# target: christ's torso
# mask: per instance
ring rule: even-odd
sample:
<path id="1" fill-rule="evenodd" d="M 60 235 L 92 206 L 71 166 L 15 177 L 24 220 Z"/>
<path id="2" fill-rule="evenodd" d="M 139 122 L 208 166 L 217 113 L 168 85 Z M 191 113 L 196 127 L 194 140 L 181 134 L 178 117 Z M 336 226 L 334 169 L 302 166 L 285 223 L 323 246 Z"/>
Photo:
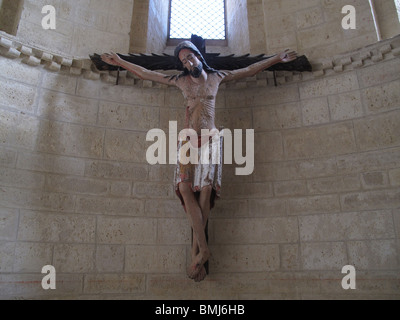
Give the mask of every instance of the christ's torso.
<path id="1" fill-rule="evenodd" d="M 194 79 L 190 76 L 185 76 L 179 79 L 179 87 L 182 91 L 185 100 L 186 114 L 186 126 L 196 131 L 199 136 L 201 133 L 201 129 L 208 129 L 210 130 L 215 128 L 215 109 L 216 97 L 219 85 L 222 79 L 217 73 L 208 73 L 206 79 L 201 78 L 199 79 Z"/>

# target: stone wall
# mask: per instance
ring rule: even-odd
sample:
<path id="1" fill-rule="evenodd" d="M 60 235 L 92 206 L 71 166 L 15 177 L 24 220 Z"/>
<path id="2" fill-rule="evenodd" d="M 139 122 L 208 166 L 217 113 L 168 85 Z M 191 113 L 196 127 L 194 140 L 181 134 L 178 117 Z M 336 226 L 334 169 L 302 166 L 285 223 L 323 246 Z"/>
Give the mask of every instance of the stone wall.
<path id="1" fill-rule="evenodd" d="M 130 34 L 131 41 L 129 49 L 129 52 L 140 53 L 159 53 L 163 52 L 166 46 L 168 33 L 169 1 L 157 0 L 141 0 L 134 3 L 132 22 L 132 26 Z"/>
<path id="2" fill-rule="evenodd" d="M 249 35 L 249 23 L 247 9 L 247 5 L 246 0 L 226 0 L 226 16 L 227 20 L 226 23 L 228 43 L 229 49 L 230 47 L 230 52 L 234 52 L 237 54 L 246 54 L 252 51 L 250 50 Z"/>
<path id="3" fill-rule="evenodd" d="M 111 1 L 103 0 L 77 0 L 73 1 L 59 0 L 24 0 L 23 9 L 16 34 L 19 39 L 30 45 L 45 48 L 53 53 L 56 53 L 71 57 L 88 57 L 88 53 L 99 52 L 107 52 L 111 50 L 118 52 L 127 52 L 129 48 L 129 34 L 131 25 L 133 6 L 133 0 L 115 0 Z M 46 14 L 42 14 L 42 8 L 46 5 L 51 5 L 55 7 L 56 11 L 56 30 L 44 30 L 41 23 Z M 107 42 L 103 41 L 107 38 Z"/>
<path id="4" fill-rule="evenodd" d="M 146 132 L 153 128 L 168 129 L 168 121 L 177 120 L 181 129 L 184 119 L 183 98 L 177 89 L 137 79 L 122 72 L 119 86 L 115 85 L 115 73 L 95 73 L 87 60 L 71 59 L 36 50 L 2 33 L 0 42 L 0 298 L 78 298 L 142 298 L 244 299 L 399 298 L 400 240 L 400 134 L 399 129 L 400 37 L 392 39 L 343 55 L 312 62 L 316 65 L 314 73 L 277 73 L 278 88 L 268 72 L 242 81 L 223 85 L 217 98 L 217 124 L 232 129 L 255 129 L 255 170 L 251 176 L 234 176 L 234 165 L 224 165 L 222 196 L 212 213 L 209 230 L 211 251 L 210 276 L 199 285 L 186 278 L 185 269 L 190 261 L 190 230 L 187 219 L 172 187 L 173 165 L 148 165 L 145 158 L 147 147 L 153 142 L 146 142 Z M 42 290 L 43 265 L 54 265 L 57 273 L 57 290 Z M 343 265 L 353 265 L 356 270 L 356 290 L 344 290 L 341 286 Z"/>
<path id="5" fill-rule="evenodd" d="M 256 14 L 259 18 L 248 20 L 254 27 L 249 27 L 254 32 L 250 32 L 251 51 L 255 53 L 262 52 L 275 52 L 287 48 L 293 48 L 313 59 L 327 57 L 352 51 L 376 42 L 377 38 L 369 1 L 325 0 L 309 0 L 305 1 L 287 0 L 283 1 L 265 0 L 250 0 L 249 6 L 255 7 Z M 400 25 L 396 16 L 396 10 L 394 1 L 375 1 L 378 21 L 383 39 L 387 39 L 400 33 Z M 342 12 L 342 8 L 350 3 L 356 10 L 356 30 L 343 30 L 341 22 L 345 16 Z"/>

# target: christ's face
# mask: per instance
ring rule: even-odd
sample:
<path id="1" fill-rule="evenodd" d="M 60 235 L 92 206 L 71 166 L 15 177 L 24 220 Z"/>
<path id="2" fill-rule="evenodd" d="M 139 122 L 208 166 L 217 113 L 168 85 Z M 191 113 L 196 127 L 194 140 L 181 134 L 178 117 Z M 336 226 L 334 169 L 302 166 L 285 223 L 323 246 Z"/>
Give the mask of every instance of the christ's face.
<path id="1" fill-rule="evenodd" d="M 179 52 L 179 58 L 185 68 L 189 70 L 189 72 L 192 72 L 194 67 L 196 67 L 200 65 L 201 63 L 199 59 L 197 57 L 194 52 L 189 49 L 185 49 L 187 48 L 183 49 Z"/>
<path id="2" fill-rule="evenodd" d="M 183 65 L 189 72 L 191 76 L 195 78 L 199 78 L 201 75 L 203 71 L 203 64 L 198 58 L 192 50 L 184 48 L 186 49 L 182 49 L 179 53 L 179 58 Z"/>

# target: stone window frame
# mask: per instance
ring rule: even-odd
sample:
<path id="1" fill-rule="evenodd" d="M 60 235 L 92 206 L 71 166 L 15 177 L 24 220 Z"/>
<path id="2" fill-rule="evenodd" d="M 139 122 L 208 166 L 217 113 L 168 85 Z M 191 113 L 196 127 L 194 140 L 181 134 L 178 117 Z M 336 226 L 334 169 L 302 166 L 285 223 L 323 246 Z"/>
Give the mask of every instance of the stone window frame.
<path id="1" fill-rule="evenodd" d="M 228 40 L 227 42 L 228 37 L 227 18 L 226 1 L 228 0 L 224 0 L 224 13 L 225 35 L 225 39 L 209 39 L 205 38 L 207 47 L 208 46 L 227 46 L 228 44 Z M 169 0 L 168 15 L 167 37 L 167 46 L 175 46 L 181 42 L 182 41 L 186 40 L 190 40 L 191 39 L 179 38 L 170 38 L 170 34 L 171 14 L 171 6 L 172 0 Z"/>

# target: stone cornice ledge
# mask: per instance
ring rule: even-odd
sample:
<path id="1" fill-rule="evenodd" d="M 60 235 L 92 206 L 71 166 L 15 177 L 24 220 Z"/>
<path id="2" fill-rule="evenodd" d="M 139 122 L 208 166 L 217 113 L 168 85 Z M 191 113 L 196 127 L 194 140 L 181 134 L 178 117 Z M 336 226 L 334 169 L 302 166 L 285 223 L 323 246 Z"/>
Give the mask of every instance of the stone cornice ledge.
<path id="1" fill-rule="evenodd" d="M 22 63 L 36 67 L 40 66 L 53 72 L 60 72 L 67 73 L 74 76 L 82 76 L 87 79 L 98 80 L 115 84 L 117 80 L 117 72 L 101 71 L 101 72 L 96 69 L 90 59 L 77 58 L 64 56 L 60 54 L 56 54 L 44 49 L 25 44 L 15 37 L 0 31 L 0 55 L 12 59 L 20 59 Z M 384 60 L 390 60 L 400 55 L 400 34 L 395 37 L 378 42 L 351 52 L 339 55 L 326 59 L 319 59 L 311 62 L 313 66 L 313 72 L 303 72 L 305 73 L 282 71 L 276 72 L 276 80 L 278 84 L 281 84 L 304 80 L 309 80 L 338 73 L 354 70 L 372 65 Z M 220 88 L 249 88 L 270 86 L 274 86 L 275 82 L 272 72 L 262 72 L 253 77 L 238 81 L 222 84 Z M 150 81 L 144 81 L 138 78 L 129 72 L 123 71 L 119 73 L 119 83 L 122 85 L 128 85 L 149 88 L 164 88 L 169 87 Z"/>

